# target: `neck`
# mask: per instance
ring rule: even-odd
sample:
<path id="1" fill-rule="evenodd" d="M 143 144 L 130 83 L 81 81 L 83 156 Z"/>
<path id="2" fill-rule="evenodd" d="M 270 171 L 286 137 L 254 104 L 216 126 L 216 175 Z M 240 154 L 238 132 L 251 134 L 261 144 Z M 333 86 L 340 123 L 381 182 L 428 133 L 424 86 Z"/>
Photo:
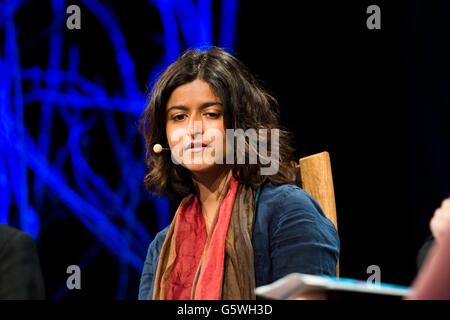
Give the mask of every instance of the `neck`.
<path id="1" fill-rule="evenodd" d="M 192 178 L 201 204 L 203 217 L 204 217 L 208 233 L 208 235 L 215 224 L 217 218 L 220 205 L 228 190 L 228 187 L 232 172 L 228 167 L 224 166 L 217 171 L 210 173 L 192 173 Z"/>
<path id="2" fill-rule="evenodd" d="M 223 167 L 217 171 L 209 173 L 192 173 L 192 177 L 199 199 L 201 203 L 211 201 L 218 201 L 222 200 L 226 193 L 228 189 L 227 187 L 232 174 L 232 172 L 229 168 Z"/>

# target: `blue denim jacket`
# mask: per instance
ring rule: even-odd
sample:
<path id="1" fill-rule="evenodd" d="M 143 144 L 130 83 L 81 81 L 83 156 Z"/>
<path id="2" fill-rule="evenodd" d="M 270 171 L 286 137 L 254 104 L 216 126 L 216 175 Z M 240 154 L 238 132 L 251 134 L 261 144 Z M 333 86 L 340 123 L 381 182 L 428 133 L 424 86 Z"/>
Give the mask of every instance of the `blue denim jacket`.
<path id="1" fill-rule="evenodd" d="M 263 186 L 258 200 L 252 241 L 254 252 L 255 280 L 257 286 L 269 284 L 286 275 L 294 272 L 318 275 L 328 275 L 335 276 L 340 244 L 338 233 L 332 222 L 326 218 L 320 206 L 314 198 L 297 186 L 288 184 L 278 185 L 269 181 Z M 154 282 L 160 251 L 169 227 L 167 227 L 158 233 L 150 245 L 142 272 L 139 291 L 139 300 L 152 299 Z"/>

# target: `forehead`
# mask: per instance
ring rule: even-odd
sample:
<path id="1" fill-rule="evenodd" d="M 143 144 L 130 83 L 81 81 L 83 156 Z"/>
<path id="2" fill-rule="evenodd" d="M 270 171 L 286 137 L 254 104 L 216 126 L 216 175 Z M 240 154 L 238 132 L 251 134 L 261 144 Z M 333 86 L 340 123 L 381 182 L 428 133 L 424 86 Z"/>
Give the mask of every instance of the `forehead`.
<path id="1" fill-rule="evenodd" d="M 219 97 L 217 96 L 208 83 L 202 80 L 197 79 L 189 83 L 184 84 L 176 88 L 172 93 L 169 98 L 166 108 L 167 109 L 172 106 L 176 105 L 191 106 L 197 106 L 202 104 L 206 102 L 221 102 Z"/>

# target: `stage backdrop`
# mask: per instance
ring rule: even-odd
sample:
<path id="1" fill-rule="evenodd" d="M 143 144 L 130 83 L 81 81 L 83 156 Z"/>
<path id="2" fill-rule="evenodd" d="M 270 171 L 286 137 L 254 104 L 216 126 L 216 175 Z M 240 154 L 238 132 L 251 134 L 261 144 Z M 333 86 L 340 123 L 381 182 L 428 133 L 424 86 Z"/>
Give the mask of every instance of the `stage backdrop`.
<path id="1" fill-rule="evenodd" d="M 380 268 L 381 281 L 409 286 L 416 273 L 415 262 L 417 251 L 429 232 L 428 223 L 434 210 L 450 191 L 449 172 L 448 88 L 449 52 L 445 37 L 450 26 L 445 15 L 449 6 L 442 1 L 432 7 L 423 1 L 393 4 L 386 1 L 375 2 L 381 10 L 381 29 L 369 29 L 367 25 L 369 1 L 350 3 L 327 1 L 298 5 L 290 2 L 219 0 L 62 1 L 7 1 L 0 2 L 0 223 L 13 225 L 31 234 L 37 242 L 49 299 L 137 299 L 140 274 L 148 246 L 156 233 L 170 223 L 177 205 L 170 200 L 152 196 L 142 185 L 145 173 L 143 140 L 138 132 L 138 119 L 145 106 L 149 91 L 158 75 L 186 49 L 220 46 L 244 61 L 281 104 L 281 124 L 294 132 L 297 156 L 301 157 L 326 150 L 330 152 L 333 169 L 341 246 L 341 275 L 364 280 L 371 275 L 367 270 L 374 265 Z M 70 264 L 81 267 L 81 289 L 69 290 L 66 283 Z"/>

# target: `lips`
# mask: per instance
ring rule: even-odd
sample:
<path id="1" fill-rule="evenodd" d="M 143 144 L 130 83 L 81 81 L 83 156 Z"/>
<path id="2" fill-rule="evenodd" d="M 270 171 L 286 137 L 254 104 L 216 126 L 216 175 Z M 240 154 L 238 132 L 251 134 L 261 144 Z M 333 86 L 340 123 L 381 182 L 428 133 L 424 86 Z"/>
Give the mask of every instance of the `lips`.
<path id="1" fill-rule="evenodd" d="M 195 149 L 200 148 L 209 147 L 209 144 L 197 142 L 192 142 L 189 146 L 188 144 L 186 148 L 185 146 L 185 150 Z"/>

